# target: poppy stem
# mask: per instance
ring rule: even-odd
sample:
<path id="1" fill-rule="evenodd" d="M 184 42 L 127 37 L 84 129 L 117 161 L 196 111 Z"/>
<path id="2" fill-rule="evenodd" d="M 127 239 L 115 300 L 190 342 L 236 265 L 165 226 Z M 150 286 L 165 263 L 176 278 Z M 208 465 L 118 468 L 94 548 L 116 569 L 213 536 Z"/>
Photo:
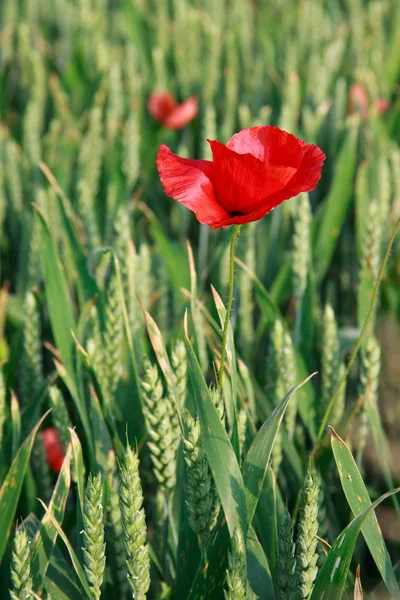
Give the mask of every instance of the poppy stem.
<path id="1" fill-rule="evenodd" d="M 221 352 L 221 358 L 218 382 L 219 389 L 222 390 L 223 384 L 224 362 L 225 364 L 226 352 L 227 338 L 230 316 L 232 307 L 234 287 L 234 253 L 236 244 L 242 225 L 235 225 L 234 231 L 231 242 L 230 249 L 229 276 L 229 290 L 228 303 L 225 318 L 223 332 Z"/>

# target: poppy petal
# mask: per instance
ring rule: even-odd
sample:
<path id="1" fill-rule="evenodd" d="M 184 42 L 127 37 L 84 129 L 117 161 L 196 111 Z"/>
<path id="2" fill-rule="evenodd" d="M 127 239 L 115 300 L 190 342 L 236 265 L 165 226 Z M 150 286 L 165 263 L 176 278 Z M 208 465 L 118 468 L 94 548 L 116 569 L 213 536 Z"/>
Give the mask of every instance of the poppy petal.
<path id="1" fill-rule="evenodd" d="M 242 130 L 231 138 L 226 145 L 230 149 L 240 154 L 248 153 L 264 162 L 268 162 L 273 165 L 288 166 L 297 169 L 302 161 L 303 153 L 302 141 L 285 131 L 273 126 L 258 126 Z"/>
<path id="2" fill-rule="evenodd" d="M 267 162 L 263 162 L 250 154 L 239 154 L 231 150 L 221 143 L 209 140 L 213 156 L 213 180 L 219 202 L 232 217 L 249 215 L 264 198 L 272 195 L 285 188 L 296 172 L 295 168 L 285 166 L 273 165 Z"/>
<path id="3" fill-rule="evenodd" d="M 325 155 L 316 145 L 308 145 L 300 140 L 302 144 L 304 155 L 300 167 L 293 177 L 289 182 L 287 186 L 273 194 L 267 196 L 262 199 L 256 204 L 250 207 L 249 212 L 242 216 L 236 216 L 224 224 L 223 226 L 246 223 L 259 220 L 275 208 L 284 201 L 298 195 L 299 193 L 312 191 L 316 186 L 321 176 L 321 170 L 325 159 Z"/>
<path id="4" fill-rule="evenodd" d="M 198 110 L 198 99 L 194 96 L 190 96 L 186 101 L 181 104 L 176 106 L 171 112 L 163 121 L 164 126 L 170 129 L 179 129 L 184 127 L 196 117 Z"/>
<path id="5" fill-rule="evenodd" d="M 257 127 L 247 128 L 233 135 L 226 144 L 226 147 L 239 154 L 250 154 L 259 160 L 264 161 L 265 155 L 265 148 L 259 137 L 259 131 L 265 128 L 262 126 L 255 126 Z"/>
<path id="6" fill-rule="evenodd" d="M 208 161 L 186 159 L 173 154 L 167 146 L 161 144 L 157 158 L 157 166 L 162 184 L 167 195 L 180 202 L 196 214 L 197 219 L 202 223 L 216 228 L 221 227 L 220 223 L 228 218 L 228 214 L 215 198 L 213 185 L 210 178 L 212 174 L 212 163 Z"/>
<path id="7" fill-rule="evenodd" d="M 63 463 L 64 457 L 59 441 L 57 431 L 55 428 L 51 427 L 39 432 L 42 439 L 47 461 L 49 465 L 54 471 L 59 472 L 61 469 Z"/>
<path id="8" fill-rule="evenodd" d="M 297 172 L 284 191 L 285 195 L 288 194 L 286 199 L 297 195 L 302 192 L 308 192 L 313 190 L 319 182 L 321 175 L 322 167 L 326 157 L 325 155 L 318 146 L 311 144 L 305 144 L 303 141 L 303 152 L 304 152 L 302 161 Z"/>
<path id="9" fill-rule="evenodd" d="M 303 156 L 303 146 L 304 142 L 291 134 L 274 126 L 268 126 L 259 128 L 258 135 L 260 141 L 263 145 L 265 150 L 265 159 L 263 159 L 273 165 L 288 166 L 297 169 L 301 164 Z"/>
<path id="10" fill-rule="evenodd" d="M 147 103 L 147 107 L 150 114 L 154 119 L 160 122 L 165 121 L 168 117 L 178 105 L 176 101 L 173 97 L 169 92 L 155 92 L 150 95 Z"/>

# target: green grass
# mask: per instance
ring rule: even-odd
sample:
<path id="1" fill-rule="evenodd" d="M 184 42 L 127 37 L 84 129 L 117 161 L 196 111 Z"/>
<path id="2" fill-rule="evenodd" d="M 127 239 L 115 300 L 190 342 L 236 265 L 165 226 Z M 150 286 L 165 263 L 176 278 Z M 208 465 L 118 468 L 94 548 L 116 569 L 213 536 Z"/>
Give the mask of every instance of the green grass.
<path id="1" fill-rule="evenodd" d="M 399 432 L 393 417 L 397 409 L 387 390 L 391 372 L 381 326 L 389 321 L 394 332 L 400 315 L 398 219 L 400 214 L 400 4 L 395 0 L 274 0 L 3 0 L 0 11 L 0 597 L 68 599 L 129 597 L 186 600 L 234 598 L 258 598 L 353 598 L 357 565 L 361 565 L 361 583 L 368 598 L 400 597 L 398 571 L 400 544 L 373 514 L 383 495 L 397 490 L 399 475 L 393 468 L 391 443 Z M 223 408 L 216 388 L 228 291 L 230 229 L 212 230 L 198 224 L 193 214 L 164 195 L 154 162 L 160 143 L 185 157 L 210 158 L 206 137 L 226 142 L 233 133 L 255 124 L 274 124 L 322 148 L 327 157 L 320 183 L 313 193 L 289 200 L 259 222 L 242 227 L 236 249 L 236 278 L 223 389 Z M 169 90 L 181 102 L 194 93 L 199 99 L 199 115 L 182 131 L 163 130 L 147 113 L 146 100 L 154 90 Z M 67 457 L 59 476 L 37 467 L 44 461 L 35 437 L 40 428 L 56 426 Z M 363 84 L 368 96 L 368 116 L 364 119 L 351 97 L 352 84 Z M 392 523 L 399 519 L 399 505 L 394 492 L 384 506 Z M 378 97 L 389 101 L 389 110 L 381 115 L 375 107 Z M 88 503 L 97 523 L 88 534 Z M 136 459 L 130 476 L 126 451 Z M 196 505 L 201 506 L 201 529 L 197 521 Z M 285 564 L 294 574 L 287 582 Z"/>

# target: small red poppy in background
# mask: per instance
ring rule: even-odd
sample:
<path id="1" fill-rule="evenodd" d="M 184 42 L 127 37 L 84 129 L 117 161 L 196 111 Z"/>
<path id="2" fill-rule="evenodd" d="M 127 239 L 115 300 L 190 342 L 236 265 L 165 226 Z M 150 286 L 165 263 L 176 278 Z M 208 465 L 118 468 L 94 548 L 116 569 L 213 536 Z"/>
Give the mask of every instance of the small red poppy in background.
<path id="1" fill-rule="evenodd" d="M 175 130 L 183 128 L 185 126 L 196 117 L 198 110 L 198 100 L 195 96 L 191 96 L 180 105 L 169 92 L 153 92 L 148 99 L 147 107 L 150 114 L 153 118 L 161 123 L 164 127 Z"/>
<path id="2" fill-rule="evenodd" d="M 380 114 L 384 114 L 385 113 L 389 110 L 390 106 L 390 104 L 388 100 L 382 97 L 380 97 L 375 100 L 374 107 L 376 111 Z"/>
<path id="3" fill-rule="evenodd" d="M 51 427 L 40 432 L 40 435 L 43 441 L 43 443 L 47 461 L 49 465 L 54 471 L 59 472 L 61 469 L 64 457 L 58 438 L 57 431 L 55 428 Z"/>
<path id="4" fill-rule="evenodd" d="M 325 155 L 317 146 L 308 144 L 283 130 L 270 126 L 259 126 L 242 130 L 233 136 L 226 145 L 216 141 L 208 140 L 212 153 L 212 161 L 184 159 L 174 154 L 164 145 L 160 146 L 157 159 L 157 164 L 162 184 L 167 195 L 180 202 L 195 213 L 199 221 L 216 229 L 223 227 L 255 221 L 260 219 L 283 201 L 295 196 L 302 192 L 308 192 L 315 188 L 320 178 Z"/>
<path id="5" fill-rule="evenodd" d="M 367 120 L 369 116 L 371 106 L 369 97 L 366 88 L 361 84 L 355 83 L 350 87 L 349 96 L 349 105 L 348 112 L 349 114 L 360 113 L 363 120 Z M 390 104 L 388 100 L 382 97 L 378 97 L 374 102 L 372 106 L 374 111 L 380 114 L 386 113 L 390 109 Z"/>
<path id="6" fill-rule="evenodd" d="M 362 119 L 366 120 L 368 118 L 369 106 L 369 100 L 368 95 L 366 89 L 363 85 L 358 83 L 355 83 L 351 85 L 349 92 L 349 107 L 348 111 L 350 115 L 359 112 L 361 115 Z"/>

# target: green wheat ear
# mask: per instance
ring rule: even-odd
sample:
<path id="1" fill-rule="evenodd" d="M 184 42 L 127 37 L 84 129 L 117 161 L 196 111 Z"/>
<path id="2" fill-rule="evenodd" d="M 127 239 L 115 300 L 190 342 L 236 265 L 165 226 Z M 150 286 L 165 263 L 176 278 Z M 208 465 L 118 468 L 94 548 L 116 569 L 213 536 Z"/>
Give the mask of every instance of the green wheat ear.
<path id="1" fill-rule="evenodd" d="M 322 361 L 321 368 L 322 374 L 321 397 L 321 407 L 324 412 L 340 381 L 345 369 L 344 365 L 341 360 L 339 335 L 335 315 L 331 306 L 327 304 L 324 309 L 322 328 Z M 345 403 L 346 387 L 344 384 L 332 410 L 330 417 L 330 423 L 334 426 L 337 424 L 343 414 Z"/>
<path id="2" fill-rule="evenodd" d="M 105 375 L 106 389 L 105 393 L 107 403 L 113 403 L 116 390 L 121 376 L 122 366 L 123 325 L 123 319 L 118 288 L 117 276 L 114 269 L 107 287 L 106 316 L 106 327 L 104 335 L 104 347 Z"/>
<path id="3" fill-rule="evenodd" d="M 360 420 L 357 435 L 357 457 L 359 464 L 367 442 L 370 426 L 368 418 L 367 407 L 368 404 L 376 405 L 378 398 L 379 377 L 381 366 L 381 350 L 378 342 L 376 338 L 372 336 L 366 342 L 365 346 L 361 352 L 361 365 L 359 381 L 359 396 L 362 400 L 362 404 L 359 419 Z"/>
<path id="4" fill-rule="evenodd" d="M 83 518 L 84 526 L 83 534 L 84 538 L 84 565 L 85 571 L 89 584 L 91 593 L 94 600 L 99 600 L 103 581 L 106 557 L 105 556 L 104 528 L 103 507 L 102 501 L 103 491 L 101 473 L 93 477 L 90 473 L 85 493 Z"/>
<path id="5" fill-rule="evenodd" d="M 11 568 L 11 572 L 12 590 L 10 590 L 10 595 L 12 600 L 33 600 L 33 595 L 30 593 L 32 589 L 32 580 L 30 566 L 30 543 L 25 530 L 22 528 L 17 530 L 14 539 L 12 551 Z"/>
<path id="6" fill-rule="evenodd" d="M 174 418 L 175 410 L 169 398 L 163 396 L 163 387 L 158 372 L 157 366 L 145 361 L 145 374 L 141 382 L 144 404 L 144 414 L 150 441 L 148 443 L 155 476 L 164 493 L 168 495 L 174 487 L 176 482 L 176 450 L 179 443 L 179 422 Z"/>
<path id="7" fill-rule="evenodd" d="M 185 435 L 183 442 L 184 457 L 187 469 L 187 504 L 189 515 L 189 524 L 198 537 L 201 551 L 205 550 L 217 521 L 221 505 L 214 481 L 205 452 L 202 446 L 200 424 L 199 420 L 194 420 L 189 411 L 183 410 L 183 417 Z"/>
<path id="8" fill-rule="evenodd" d="M 185 343 L 181 340 L 178 340 L 173 349 L 171 357 L 171 361 L 175 377 L 175 384 L 178 397 L 181 407 L 185 405 L 187 386 L 187 355 Z"/>
<path id="9" fill-rule="evenodd" d="M 293 287 L 295 300 L 300 310 L 307 284 L 307 279 L 310 261 L 310 230 L 312 218 L 311 209 L 308 193 L 301 193 L 298 199 L 294 221 L 293 245 L 292 254 L 293 276 Z"/>
<path id="10" fill-rule="evenodd" d="M 246 570 L 246 549 L 243 535 L 240 529 L 236 529 L 232 538 L 231 539 L 231 547 L 228 556 L 228 568 L 226 572 L 226 590 L 224 590 L 225 600 L 245 600 L 246 596 L 246 587 L 247 583 Z"/>
<path id="11" fill-rule="evenodd" d="M 296 589 L 295 570 L 296 565 L 295 556 L 295 545 L 293 541 L 293 528 L 290 514 L 286 505 L 285 507 L 278 527 L 278 560 L 277 573 L 278 595 L 278 600 L 285 600 L 293 598 Z"/>
<path id="12" fill-rule="evenodd" d="M 126 597 L 129 585 L 127 576 L 126 555 L 124 540 L 124 536 L 121 510 L 119 500 L 117 480 L 115 472 L 115 454 L 110 451 L 108 461 L 109 466 L 108 479 L 108 499 L 106 513 L 106 535 L 108 551 L 108 557 L 111 561 L 112 577 L 117 587 L 118 593 L 122 598 Z"/>
<path id="13" fill-rule="evenodd" d="M 129 322 L 132 331 L 134 330 L 135 324 L 138 318 L 138 303 L 135 295 L 136 277 L 136 260 L 137 262 L 136 252 L 131 237 L 130 214 L 128 209 L 125 205 L 121 205 L 117 209 L 113 225 L 113 232 L 112 241 L 115 252 L 119 260 L 122 283 L 125 301 L 127 306 Z"/>
<path id="14" fill-rule="evenodd" d="M 41 336 L 40 317 L 35 296 L 32 292 L 28 292 L 25 297 L 24 308 L 23 345 L 21 364 L 21 387 L 22 395 L 25 406 L 30 404 L 39 390 L 43 381 L 42 351 L 41 342 Z"/>
<path id="15" fill-rule="evenodd" d="M 293 343 L 290 334 L 284 330 L 283 324 L 280 320 L 276 320 L 274 324 L 271 336 L 268 364 L 269 378 L 272 382 L 270 395 L 273 406 L 277 406 L 285 396 L 288 391 L 296 384 L 296 366 Z M 293 437 L 296 422 L 297 408 L 295 398 L 293 398 L 286 411 L 284 422 L 290 437 Z M 272 463 L 275 473 L 278 474 L 280 465 L 282 461 L 282 433 L 278 430 L 272 453 Z"/>
<path id="16" fill-rule="evenodd" d="M 127 557 L 128 579 L 135 600 L 145 600 L 150 584 L 150 562 L 147 541 L 147 530 L 145 520 L 145 515 L 143 507 L 143 496 L 139 473 L 139 460 L 136 452 L 127 446 L 123 463 L 120 467 L 120 478 L 119 493 L 125 539 L 125 546 Z"/>
<path id="17" fill-rule="evenodd" d="M 317 563 L 318 559 L 317 545 L 318 523 L 318 501 L 319 489 L 314 476 L 310 469 L 307 473 L 302 491 L 296 542 L 296 568 L 297 590 L 297 597 L 302 600 L 308 600 L 311 596 L 314 584 L 318 571 Z"/>

